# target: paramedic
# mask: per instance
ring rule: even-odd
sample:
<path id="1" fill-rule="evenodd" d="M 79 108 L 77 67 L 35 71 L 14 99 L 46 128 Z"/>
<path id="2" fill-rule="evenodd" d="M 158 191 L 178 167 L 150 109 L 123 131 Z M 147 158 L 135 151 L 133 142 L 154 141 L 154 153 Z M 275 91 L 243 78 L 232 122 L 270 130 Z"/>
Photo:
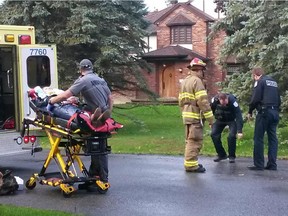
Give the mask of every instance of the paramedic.
<path id="1" fill-rule="evenodd" d="M 265 169 L 272 170 L 277 170 L 277 163 L 276 165 L 278 146 L 278 141 L 276 132 L 277 126 L 279 122 L 279 112 L 281 101 L 277 82 L 272 78 L 264 74 L 264 72 L 262 68 L 257 67 L 252 70 L 252 75 L 255 81 L 252 95 L 249 107 L 248 116 L 247 114 L 248 119 L 251 119 L 253 110 L 256 109 L 257 113 L 255 122 L 254 137 L 254 146 L 253 157 L 254 165 L 247 167 L 251 170 L 264 170 L 264 144 L 263 140 L 265 132 L 267 132 L 268 140 L 268 161 Z"/>
<path id="2" fill-rule="evenodd" d="M 225 127 L 228 126 L 229 128 L 229 134 L 227 138 L 228 146 L 228 155 L 230 163 L 235 163 L 236 154 L 235 156 L 236 148 L 236 133 L 238 136 L 238 138 L 242 138 L 243 134 L 242 135 L 243 122 L 242 113 L 234 95 L 230 94 L 220 93 L 212 98 L 211 104 L 211 108 L 213 113 L 216 120 L 212 127 L 211 137 L 216 151 L 218 156 L 213 162 L 219 162 L 219 161 L 227 159 L 227 155 L 224 148 L 223 148 L 221 139 L 221 135 Z"/>
<path id="3" fill-rule="evenodd" d="M 195 57 L 190 63 L 188 67 L 189 71 L 189 75 L 182 81 L 181 85 L 181 89 L 179 95 L 179 105 L 181 109 L 182 113 L 183 122 L 185 126 L 185 152 L 184 165 L 186 172 L 191 172 L 202 173 L 206 171 L 202 164 L 198 164 L 198 156 L 200 151 L 202 147 L 203 137 L 203 126 L 204 120 L 208 120 L 210 127 L 213 122 L 213 114 L 210 107 L 208 100 L 207 92 L 204 85 L 203 81 L 204 77 L 204 71 L 206 68 L 206 64 L 201 60 Z"/>
<path id="4" fill-rule="evenodd" d="M 90 60 L 84 58 L 80 63 L 80 76 L 69 89 L 50 99 L 48 104 L 54 104 L 63 101 L 72 96 L 78 95 L 80 92 L 84 99 L 84 100 L 87 105 L 87 111 L 93 112 L 99 107 L 102 112 L 108 110 L 112 111 L 112 102 L 111 93 L 105 80 L 101 78 L 93 72 L 93 66 Z M 95 155 L 91 157 L 91 163 L 89 171 L 90 177 L 99 176 L 101 181 L 108 182 L 108 155 Z"/>

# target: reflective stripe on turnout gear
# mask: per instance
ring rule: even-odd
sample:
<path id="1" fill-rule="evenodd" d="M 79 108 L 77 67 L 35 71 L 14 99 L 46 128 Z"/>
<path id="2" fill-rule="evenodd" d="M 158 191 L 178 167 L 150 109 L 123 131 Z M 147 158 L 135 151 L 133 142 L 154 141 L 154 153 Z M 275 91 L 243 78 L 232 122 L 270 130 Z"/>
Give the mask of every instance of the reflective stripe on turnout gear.
<path id="1" fill-rule="evenodd" d="M 198 99 L 202 96 L 207 96 L 207 91 L 205 90 L 201 90 L 195 93 L 195 98 Z"/>
<path id="2" fill-rule="evenodd" d="M 179 100 L 186 99 L 184 98 L 188 99 L 195 100 L 195 95 L 187 92 L 182 92 L 184 93 L 180 93 L 179 96 Z"/>
<path id="3" fill-rule="evenodd" d="M 199 119 L 201 118 L 200 113 L 188 112 L 182 112 L 182 117 L 185 118 L 190 118 Z M 203 114 L 205 118 L 205 119 L 210 118 L 214 115 L 213 114 L 212 111 L 210 111 L 203 113 Z"/>
<path id="4" fill-rule="evenodd" d="M 203 112 L 203 114 L 205 118 L 205 119 L 210 118 L 213 116 L 213 112 L 211 111 L 207 111 L 209 112 Z"/>
<path id="5" fill-rule="evenodd" d="M 196 91 L 195 95 L 191 93 L 185 92 L 179 94 L 179 100 L 186 99 L 184 98 L 189 99 L 193 100 L 198 99 L 202 96 L 207 96 L 207 91 L 205 90 L 201 90 L 197 92 Z"/>
<path id="6" fill-rule="evenodd" d="M 187 167 L 193 167 L 198 166 L 198 161 L 186 161 L 185 159 L 184 164 L 184 166 Z"/>
<path id="7" fill-rule="evenodd" d="M 189 112 L 182 112 L 182 117 L 185 118 L 189 118 L 200 119 L 200 114 L 199 113 Z"/>

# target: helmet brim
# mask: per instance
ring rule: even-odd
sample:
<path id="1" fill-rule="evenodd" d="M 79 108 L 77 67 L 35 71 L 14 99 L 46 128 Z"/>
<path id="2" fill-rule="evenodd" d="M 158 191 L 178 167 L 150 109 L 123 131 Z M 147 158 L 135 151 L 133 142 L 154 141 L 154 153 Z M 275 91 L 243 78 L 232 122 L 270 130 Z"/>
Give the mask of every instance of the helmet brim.
<path id="1" fill-rule="evenodd" d="M 190 69 L 206 69 L 206 66 L 200 65 L 192 65 L 194 66 L 188 65 L 187 68 Z"/>

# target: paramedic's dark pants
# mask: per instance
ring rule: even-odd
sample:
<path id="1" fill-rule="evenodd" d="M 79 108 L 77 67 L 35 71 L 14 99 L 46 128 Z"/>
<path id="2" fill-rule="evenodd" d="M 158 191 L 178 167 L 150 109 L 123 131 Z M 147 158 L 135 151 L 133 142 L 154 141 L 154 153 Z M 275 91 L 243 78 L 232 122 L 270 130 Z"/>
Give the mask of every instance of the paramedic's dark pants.
<path id="1" fill-rule="evenodd" d="M 267 132 L 268 140 L 268 158 L 267 167 L 272 168 L 277 168 L 276 160 L 277 158 L 278 145 L 278 141 L 276 133 L 277 126 L 279 122 L 279 111 L 275 109 L 265 109 L 259 111 L 256 117 L 254 133 L 254 150 L 253 154 L 254 164 L 255 166 L 260 168 L 264 168 L 264 142 L 263 140 L 265 132 Z"/>
<path id="2" fill-rule="evenodd" d="M 89 171 L 89 175 L 93 177 L 98 175 L 103 182 L 108 182 L 108 155 L 94 155 L 92 156 L 91 157 L 91 163 Z"/>
<path id="3" fill-rule="evenodd" d="M 215 149 L 219 157 L 226 157 L 227 155 L 224 148 L 223 147 L 221 139 L 221 135 L 224 129 L 228 124 L 229 128 L 229 134 L 227 139 L 228 143 L 228 151 L 229 157 L 234 158 L 237 156 L 235 155 L 236 149 L 236 142 L 237 126 L 236 121 L 226 122 L 222 122 L 218 120 L 216 120 L 212 127 L 211 137 L 215 147 Z"/>

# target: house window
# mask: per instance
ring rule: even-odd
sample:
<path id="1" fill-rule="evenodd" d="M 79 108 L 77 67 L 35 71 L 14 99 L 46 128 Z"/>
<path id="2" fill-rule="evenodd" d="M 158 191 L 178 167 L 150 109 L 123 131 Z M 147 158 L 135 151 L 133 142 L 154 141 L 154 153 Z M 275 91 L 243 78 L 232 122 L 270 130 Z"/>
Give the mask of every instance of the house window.
<path id="1" fill-rule="evenodd" d="M 240 71 L 240 65 L 237 65 L 231 64 L 227 66 L 227 75 L 230 76 L 236 73 L 239 73 Z"/>
<path id="2" fill-rule="evenodd" d="M 174 44 L 191 44 L 192 42 L 192 26 L 172 26 L 171 29 L 171 43 Z"/>

